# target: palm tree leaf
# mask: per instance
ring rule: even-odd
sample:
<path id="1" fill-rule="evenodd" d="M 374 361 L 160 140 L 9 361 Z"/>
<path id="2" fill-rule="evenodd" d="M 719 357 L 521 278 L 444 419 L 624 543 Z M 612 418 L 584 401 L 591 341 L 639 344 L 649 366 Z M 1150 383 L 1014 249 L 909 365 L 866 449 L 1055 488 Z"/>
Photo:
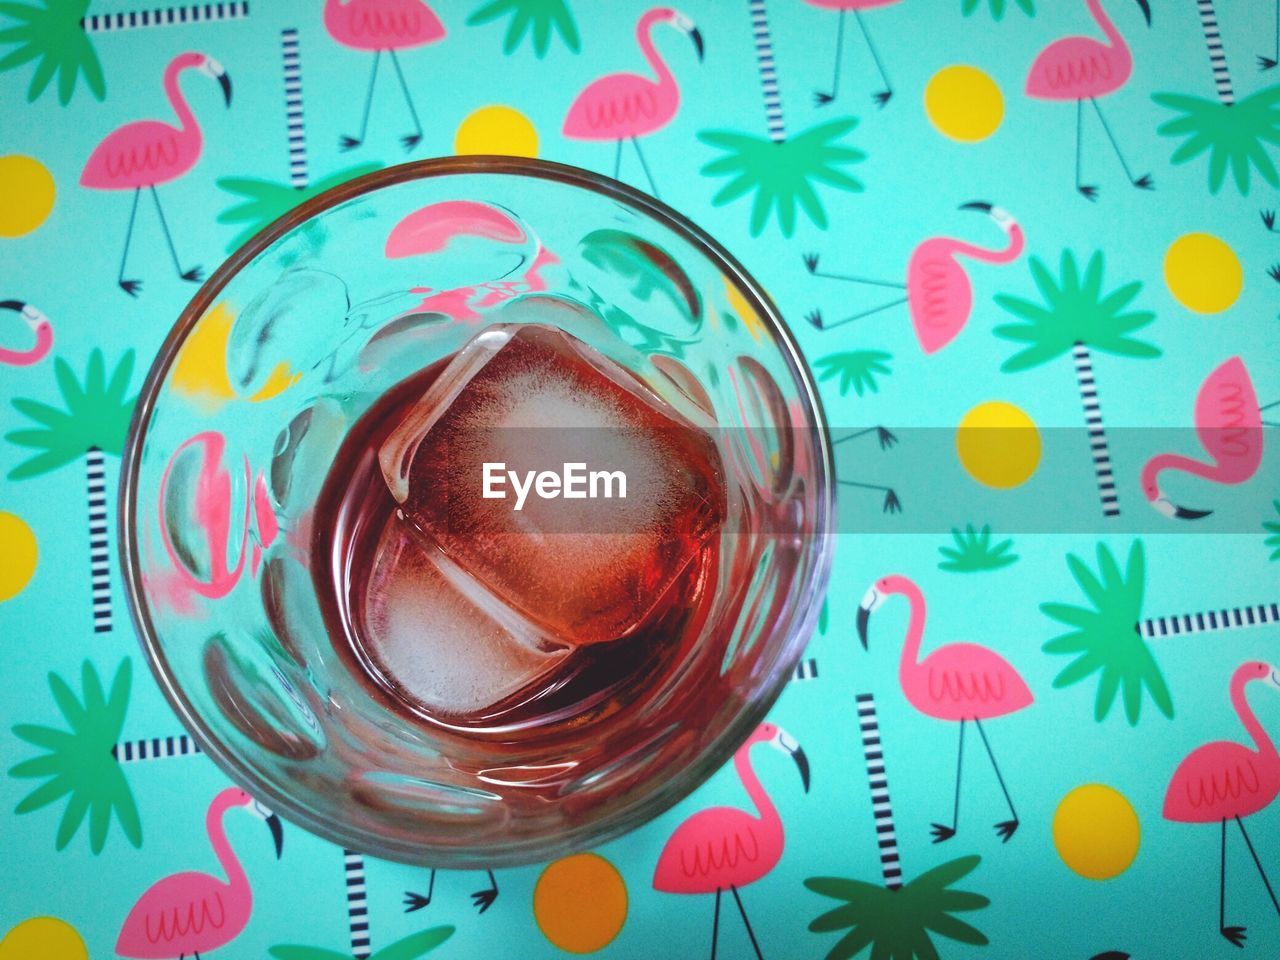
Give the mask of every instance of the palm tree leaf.
<path id="1" fill-rule="evenodd" d="M 125 836 L 134 848 L 140 848 L 142 841 L 142 829 L 137 806 L 124 774 L 120 767 L 116 766 L 117 783 L 113 790 L 112 806 Z"/>
<path id="2" fill-rule="evenodd" d="M 1092 652 L 1087 652 L 1080 656 L 1059 672 L 1053 681 L 1053 688 L 1058 689 L 1063 689 L 1082 681 L 1103 668 L 1101 660 Z"/>
<path id="3" fill-rule="evenodd" d="M 815 877 L 804 880 L 804 886 L 811 891 L 827 897 L 853 902 L 873 896 L 884 889 L 880 886 L 859 880 L 833 877 Z"/>
<path id="4" fill-rule="evenodd" d="M 27 102 L 34 102 L 45 90 L 54 76 L 57 66 L 57 61 L 53 56 L 45 55 L 38 64 L 32 75 L 27 94 Z"/>
<path id="5" fill-rule="evenodd" d="M 418 932 L 395 942 L 377 951 L 369 960 L 416 960 L 445 942 L 451 937 L 455 930 L 453 926 L 443 925 Z"/>
<path id="6" fill-rule="evenodd" d="M 44 754 L 16 764 L 8 772 L 9 776 L 18 779 L 26 779 L 55 777 L 60 774 L 64 766 L 64 760 L 57 752 Z"/>
<path id="7" fill-rule="evenodd" d="M 1040 611 L 1050 618 L 1073 627 L 1083 628 L 1091 624 L 1096 618 L 1096 614 L 1087 608 L 1063 603 L 1052 602 L 1040 603 Z"/>
<path id="8" fill-rule="evenodd" d="M 59 468 L 74 460 L 82 452 L 63 450 L 50 450 L 25 460 L 6 474 L 9 480 L 21 480 L 35 477 Z"/>
<path id="9" fill-rule="evenodd" d="M 299 945 L 286 945 L 271 946 L 268 950 L 269 955 L 277 960 L 351 960 L 351 954 L 319 947 Z"/>
<path id="10" fill-rule="evenodd" d="M 91 794 L 87 791 L 78 789 L 73 790 L 61 817 L 55 839 L 55 849 L 59 851 L 64 849 L 78 830 L 88 812 L 91 800 Z"/>
<path id="11" fill-rule="evenodd" d="M 74 735 L 66 731 L 42 725 L 28 724 L 17 724 L 12 729 L 13 734 L 19 738 L 37 747 L 56 752 L 64 750 L 68 745 L 74 742 Z"/>
<path id="12" fill-rule="evenodd" d="M 1084 562 L 1073 554 L 1067 556 L 1067 563 L 1072 576 L 1090 601 L 1097 607 L 1101 607 L 1106 601 L 1106 592 L 1103 586 Z M 1099 547 L 1100 551 L 1105 548 Z"/>
<path id="13" fill-rule="evenodd" d="M 87 659 L 82 664 L 81 682 L 83 691 L 83 702 L 85 712 L 91 716 L 98 717 L 104 713 L 106 706 L 106 700 L 101 681 L 96 671 Z"/>
<path id="14" fill-rule="evenodd" d="M 50 448 L 56 445 L 58 438 L 57 431 L 50 429 L 28 429 L 13 431 L 5 435 L 5 439 L 17 446 L 29 448 L 42 449 Z"/>
<path id="15" fill-rule="evenodd" d="M 1162 713 L 1169 719 L 1174 719 L 1174 708 L 1170 692 L 1166 682 L 1153 656 L 1151 663 L 1151 669 L 1143 674 L 1146 686 L 1153 700 Z"/>
<path id="16" fill-rule="evenodd" d="M 45 12 L 34 6 L 12 2 L 2 2 L 0 6 L 0 13 L 13 19 L 30 23 L 45 15 Z"/>
<path id="17" fill-rule="evenodd" d="M 30 792 L 15 807 L 13 812 L 17 815 L 22 815 L 35 811 L 56 801 L 65 795 L 72 792 L 75 784 L 69 776 L 62 775 L 48 781 Z"/>
<path id="18" fill-rule="evenodd" d="M 976 946 L 986 946 L 989 942 L 988 938 L 973 926 L 947 914 L 938 914 L 927 918 L 926 926 L 940 935 L 960 942 Z"/>
<path id="19" fill-rule="evenodd" d="M 1096 556 L 1099 573 L 1101 577 L 1103 594 L 1108 594 L 1112 592 L 1118 587 L 1123 585 L 1123 579 L 1113 553 L 1104 544 L 1098 543 L 1096 551 Z M 1095 603 L 1099 602 L 1095 598 Z"/>
<path id="20" fill-rule="evenodd" d="M 89 817 L 89 834 L 91 851 L 96 855 L 100 853 L 104 847 L 111 818 L 112 806 L 108 798 L 98 797 L 90 804 Z"/>
<path id="21" fill-rule="evenodd" d="M 83 706 L 69 686 L 58 674 L 50 672 L 48 676 L 48 682 L 56 704 L 73 731 L 83 730 L 87 725 L 89 718 Z"/>
<path id="22" fill-rule="evenodd" d="M 1078 630 L 1060 635 L 1045 642 L 1041 647 L 1044 652 L 1052 654 L 1068 654 L 1077 653 L 1091 649 L 1092 645 L 1092 631 Z"/>
<path id="23" fill-rule="evenodd" d="M 835 908 L 821 915 L 809 923 L 808 930 L 815 933 L 826 933 L 849 928 L 857 925 L 865 914 L 864 906 L 855 902 Z"/>
<path id="24" fill-rule="evenodd" d="M 1098 687 L 1095 705 L 1095 720 L 1101 722 L 1109 712 L 1116 698 L 1122 674 L 1118 671 L 1103 669 Z"/>
<path id="25" fill-rule="evenodd" d="M 836 943 L 827 955 L 826 960 L 849 960 L 859 954 L 871 943 L 875 933 L 870 927 L 857 927 Z"/>
<path id="26" fill-rule="evenodd" d="M 981 861 L 978 855 L 969 855 L 946 862 L 916 877 L 911 883 L 912 889 L 929 888 L 945 888 L 963 878 L 977 868 Z"/>
<path id="27" fill-rule="evenodd" d="M 988 907 L 991 901 L 988 897 L 972 892 L 948 889 L 939 894 L 937 901 L 938 907 L 949 913 L 956 912 L 968 912 Z"/>
<path id="28" fill-rule="evenodd" d="M 516 6 L 516 0 L 491 0 L 491 2 L 483 5 L 472 12 L 464 21 L 467 26 L 481 25 L 492 21 L 507 13 Z"/>

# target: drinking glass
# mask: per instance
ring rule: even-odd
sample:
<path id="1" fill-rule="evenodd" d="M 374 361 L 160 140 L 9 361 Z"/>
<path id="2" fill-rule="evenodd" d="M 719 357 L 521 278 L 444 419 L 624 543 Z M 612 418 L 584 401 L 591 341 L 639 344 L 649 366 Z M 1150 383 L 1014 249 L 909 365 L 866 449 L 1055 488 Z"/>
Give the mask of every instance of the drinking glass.
<path id="1" fill-rule="evenodd" d="M 303 203 L 246 243 L 201 288 L 165 340 L 137 404 L 125 457 L 120 510 L 122 556 L 131 611 L 154 674 L 175 711 L 210 757 L 234 780 L 292 821 L 341 845 L 380 857 L 445 867 L 500 866 L 546 859 L 603 842 L 667 809 L 717 769 L 758 724 L 789 678 L 814 627 L 830 566 L 834 488 L 828 437 L 813 380 L 773 303 L 728 252 L 680 214 L 623 184 L 575 168 L 532 160 L 468 157 L 405 164 L 358 178 Z M 680 392 L 712 414 L 732 510 L 722 529 L 714 598 L 688 663 L 668 676 L 631 678 L 647 696 L 573 736 L 526 737 L 506 745 L 449 733 L 407 718 L 353 673 L 326 626 L 312 573 L 314 531 L 334 518 L 315 514 L 316 498 L 351 425 L 389 388 L 458 349 L 489 324 L 542 315 L 575 318 L 571 332 L 645 382 Z"/>

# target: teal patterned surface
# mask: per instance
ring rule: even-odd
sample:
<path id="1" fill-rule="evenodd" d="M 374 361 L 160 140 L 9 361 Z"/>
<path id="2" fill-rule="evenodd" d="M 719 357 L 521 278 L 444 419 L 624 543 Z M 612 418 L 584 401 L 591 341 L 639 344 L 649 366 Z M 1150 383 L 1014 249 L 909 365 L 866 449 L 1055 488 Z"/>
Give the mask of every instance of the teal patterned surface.
<path id="1" fill-rule="evenodd" d="M 708 807 L 754 808 L 733 765 L 657 821 L 584 857 L 499 872 L 440 872 L 349 855 L 286 824 L 280 860 L 259 820 L 228 811 L 226 837 L 246 877 L 216 908 L 166 914 L 166 923 L 200 927 L 202 957 L 344 957 L 757 956 L 772 958 L 1269 957 L 1280 951 L 1280 755 L 1280 674 L 1246 664 L 1280 665 L 1280 505 L 1274 430 L 1280 402 L 1275 155 L 1280 142 L 1277 6 L 1240 0 L 1152 4 L 1118 0 L 681 0 L 680 18 L 628 0 L 438 0 L 439 37 L 417 0 L 329 0 L 254 0 L 162 8 L 119 0 L 7 0 L 0 4 L 0 612 L 5 681 L 0 700 L 0 959 L 111 957 L 142 893 L 176 871 L 221 873 L 204 815 L 229 782 L 185 740 L 144 663 L 124 605 L 114 532 L 118 455 L 142 373 L 196 285 L 259 224 L 343 178 L 409 158 L 488 150 L 532 154 L 609 174 L 652 191 L 720 239 L 776 298 L 816 371 L 836 437 L 883 426 L 837 447 L 844 526 L 822 626 L 770 719 L 803 744 L 812 772 L 808 793 L 786 756 L 756 747 L 748 755 L 786 840 L 778 863 L 741 889 L 694 895 L 655 891 L 655 869 L 676 827 Z M 898 666 L 909 615 L 898 574 L 928 603 L 922 656 L 963 639 L 999 656 L 988 676 L 1024 680 L 1030 700 L 972 706 L 957 805 L 957 723 L 927 712 L 929 677 Z M 651 76 L 634 110 L 636 143 L 563 134 L 577 94 L 617 71 Z M 201 136 L 153 140 L 151 155 L 94 152 L 116 129 L 143 118 L 176 123 L 161 80 L 178 55 L 198 52 L 180 86 Z M 922 241 L 941 236 L 1009 254 L 941 251 L 972 283 L 972 303 L 920 286 L 905 267 Z M 1220 514 L 1200 521 L 1163 516 L 1146 501 L 1143 466 L 1166 452 L 1210 465 L 1160 474 L 1160 497 Z M 390 32 L 360 134 L 375 54 L 352 46 L 351 19 Z M 1018 441 L 984 454 L 960 424 L 1023 424 Z M 1026 245 L 1003 247 L 1011 225 L 960 207 L 977 200 L 1011 212 Z M 1021 530 L 994 520 L 1022 509 L 1071 520 Z M 860 601 L 874 582 L 887 597 L 858 640 Z M 645 65 L 637 23 L 671 71 L 667 80 Z M 230 919 L 244 884 L 253 898 L 241 930 Z"/>

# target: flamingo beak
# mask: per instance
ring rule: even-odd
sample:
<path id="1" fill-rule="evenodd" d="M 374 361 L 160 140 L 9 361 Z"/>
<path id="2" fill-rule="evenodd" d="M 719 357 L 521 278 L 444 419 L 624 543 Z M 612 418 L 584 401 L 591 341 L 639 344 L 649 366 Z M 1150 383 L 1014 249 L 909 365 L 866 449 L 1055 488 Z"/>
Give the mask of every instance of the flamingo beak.
<path id="1" fill-rule="evenodd" d="M 856 619 L 856 627 L 859 639 L 864 649 L 868 650 L 868 625 L 871 614 L 883 599 L 874 587 L 869 588 L 860 604 Z"/>
<path id="2" fill-rule="evenodd" d="M 1271 673 L 1268 682 L 1271 686 L 1280 691 L 1280 669 L 1272 667 Z"/>
<path id="3" fill-rule="evenodd" d="M 13 311 L 21 314 L 27 306 L 23 301 L 10 299 L 8 300 L 0 301 L 0 309 Z"/>
<path id="4" fill-rule="evenodd" d="M 1174 516 L 1179 519 L 1190 520 L 1200 519 L 1212 514 L 1212 510 L 1198 510 L 1175 505 L 1174 510 Z"/>
<path id="5" fill-rule="evenodd" d="M 226 106 L 230 108 L 232 97 L 232 85 L 228 74 L 224 72 L 216 77 L 223 93 Z"/>
<path id="6" fill-rule="evenodd" d="M 271 834 L 277 859 L 281 859 L 283 844 L 283 833 L 281 821 L 277 815 L 271 813 L 266 818 L 266 822 Z"/>
<path id="7" fill-rule="evenodd" d="M 1148 27 L 1150 27 L 1152 22 L 1151 12 L 1148 0 L 1137 0 L 1138 6 L 1142 11 Z"/>
<path id="8" fill-rule="evenodd" d="M 699 61 L 702 62 L 705 56 L 705 51 L 704 42 L 701 34 L 697 27 L 692 27 L 688 33 L 694 45 Z"/>
<path id="9" fill-rule="evenodd" d="M 958 208 L 961 210 L 970 210 L 982 212 L 987 214 L 991 214 L 993 209 L 993 205 L 989 203 L 976 201 L 963 204 Z"/>
<path id="10" fill-rule="evenodd" d="M 808 794 L 810 785 L 810 766 L 804 750 L 792 736 L 784 731 L 779 730 L 776 740 L 777 745 L 785 752 L 789 754 L 795 762 L 800 774 L 804 791 Z"/>

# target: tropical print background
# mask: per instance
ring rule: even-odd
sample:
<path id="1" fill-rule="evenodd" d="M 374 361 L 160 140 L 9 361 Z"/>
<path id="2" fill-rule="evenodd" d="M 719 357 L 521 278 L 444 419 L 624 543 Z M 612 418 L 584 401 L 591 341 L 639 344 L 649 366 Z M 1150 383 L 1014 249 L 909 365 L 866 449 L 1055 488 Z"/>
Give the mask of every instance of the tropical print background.
<path id="1" fill-rule="evenodd" d="M 118 0 L 0 1 L 0 400 L 0 959 L 117 955 L 319 958 L 758 956 L 771 958 L 1274 957 L 1280 952 L 1279 692 L 1266 665 L 1280 665 L 1280 491 L 1271 421 L 1280 421 L 1280 245 L 1273 210 L 1280 206 L 1280 37 L 1275 4 L 1237 0 L 680 0 L 680 15 L 634 0 L 234 0 L 169 7 Z M 524 869 L 460 873 L 375 861 L 285 826 L 280 858 L 254 809 L 183 734 L 142 661 L 122 598 L 114 541 L 118 459 L 143 371 L 199 280 L 265 222 L 338 181 L 402 160 L 457 152 L 537 155 L 614 175 L 669 202 L 727 244 L 780 303 L 817 375 L 835 436 L 841 499 L 863 530 L 843 533 L 820 630 L 771 717 L 809 756 L 809 791 L 785 754 L 754 745 L 676 810 L 607 847 Z M 678 890 L 655 874 L 677 826 L 710 809 L 712 826 L 749 812 L 781 857 L 760 867 L 735 846 L 713 849 L 726 878 Z M 215 876 L 221 900 L 185 899 L 149 916 L 138 900 L 151 885 L 186 870 Z M 1080 518 L 1070 534 L 1001 528 L 997 507 L 1015 501 Z M 910 523 L 920 504 L 947 515 L 948 483 L 986 495 L 992 514 L 959 509 L 934 531 Z M 937 709 L 940 682 L 980 683 L 964 720 Z M 1230 503 L 1248 518 L 1230 528 L 1159 513 Z M 605 100 L 593 81 L 616 72 L 642 75 L 634 101 Z M 627 129 L 569 123 L 573 111 L 629 115 Z M 946 434 L 924 463 L 911 454 L 914 427 Z M 958 640 L 985 674 L 946 674 Z M 1166 456 L 1156 491 L 1143 467 L 1162 453 Z"/>

